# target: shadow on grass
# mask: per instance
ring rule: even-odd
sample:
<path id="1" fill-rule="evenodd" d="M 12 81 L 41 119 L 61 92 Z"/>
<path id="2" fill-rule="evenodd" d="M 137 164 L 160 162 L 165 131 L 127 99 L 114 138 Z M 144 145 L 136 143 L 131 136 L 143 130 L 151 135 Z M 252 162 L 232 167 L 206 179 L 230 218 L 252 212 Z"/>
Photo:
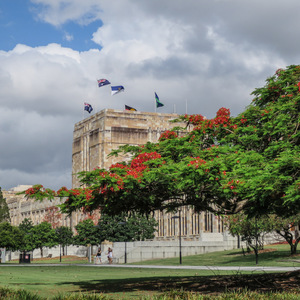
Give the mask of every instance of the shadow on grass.
<path id="1" fill-rule="evenodd" d="M 247 251 L 243 252 L 240 248 L 238 252 L 238 250 L 227 252 L 221 253 L 223 252 L 209 253 L 187 256 L 183 257 L 183 265 L 204 266 L 256 266 L 256 261 L 255 254 L 252 252 L 248 253 Z M 300 254 L 295 255 L 291 256 L 289 247 L 285 247 L 285 250 L 280 249 L 280 250 L 273 247 L 266 247 L 265 249 L 259 252 L 259 265 L 264 266 L 272 266 L 276 265 L 281 266 L 294 266 L 294 262 L 298 263 L 297 262 L 297 258 L 299 258 L 299 264 L 300 262 Z M 160 265 L 165 266 L 169 265 L 174 266 L 178 265 L 178 261 L 174 259 L 159 259 L 155 260 L 152 260 L 134 263 L 132 263 L 133 265 L 137 264 L 146 265 Z"/>
<path id="2" fill-rule="evenodd" d="M 262 264 L 263 266 L 264 262 L 288 261 L 294 258 L 292 257 L 289 251 L 279 251 L 281 252 L 271 249 L 265 249 L 265 252 L 260 252 L 258 256 L 259 260 Z M 256 261 L 254 252 L 247 253 L 239 252 L 237 253 L 231 253 L 224 255 L 229 258 L 230 256 L 230 259 L 225 259 L 227 260 L 222 262 L 222 265 L 230 265 L 243 263 L 241 264 L 246 265 L 252 264 Z M 300 255 L 299 258 L 300 260 Z"/>
<path id="3" fill-rule="evenodd" d="M 295 272 L 254 274 L 246 275 L 239 274 L 222 276 L 208 276 L 172 277 L 152 277 L 151 279 L 147 278 L 133 278 L 113 280 L 99 280 L 72 282 L 62 282 L 61 285 L 71 285 L 76 286 L 79 290 L 87 292 L 106 293 L 115 293 L 126 292 L 124 293 L 147 291 L 164 292 L 172 290 L 182 290 L 194 292 L 209 293 L 220 293 L 245 289 L 252 291 L 268 292 L 281 291 L 295 291 L 300 293 L 299 287 L 300 279 L 300 271 L 293 271 Z"/>

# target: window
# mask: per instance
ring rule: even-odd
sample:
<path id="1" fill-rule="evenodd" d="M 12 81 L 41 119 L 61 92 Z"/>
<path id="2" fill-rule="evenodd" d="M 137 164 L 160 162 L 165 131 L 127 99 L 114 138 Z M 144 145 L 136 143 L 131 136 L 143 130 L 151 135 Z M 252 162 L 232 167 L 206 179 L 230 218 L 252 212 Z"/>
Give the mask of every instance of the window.
<path id="1" fill-rule="evenodd" d="M 195 212 L 192 216 L 192 223 L 191 221 L 192 225 L 191 227 L 192 231 L 192 235 L 196 235 L 200 233 L 200 214 L 196 213 Z"/>
<path id="2" fill-rule="evenodd" d="M 209 232 L 213 232 L 213 214 L 207 211 L 206 211 L 204 215 L 204 231 Z"/>

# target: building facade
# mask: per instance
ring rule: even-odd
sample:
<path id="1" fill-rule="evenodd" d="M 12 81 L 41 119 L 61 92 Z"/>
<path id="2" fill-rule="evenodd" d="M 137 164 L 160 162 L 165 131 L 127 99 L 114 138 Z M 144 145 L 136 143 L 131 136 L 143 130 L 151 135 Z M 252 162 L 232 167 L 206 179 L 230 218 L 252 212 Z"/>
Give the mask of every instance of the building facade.
<path id="1" fill-rule="evenodd" d="M 6 190 L 2 190 L 3 196 L 6 200 L 9 209 L 10 215 L 10 221 L 12 226 L 18 226 L 25 219 L 30 219 L 33 223 L 35 225 L 39 224 L 44 221 L 47 221 L 53 224 L 55 227 L 60 226 L 71 226 L 71 219 L 66 215 L 60 213 L 58 207 L 56 206 L 60 204 L 61 199 L 57 198 L 51 201 L 47 200 L 41 201 L 36 201 L 33 199 L 29 199 L 24 196 L 26 195 L 19 195 L 19 193 L 33 186 L 30 185 L 20 185 L 7 191 Z"/>
<path id="2" fill-rule="evenodd" d="M 162 133 L 176 126 L 185 127 L 186 123 L 172 123 L 170 121 L 180 117 L 176 114 L 171 114 L 155 113 L 132 111 L 121 111 L 109 109 L 105 109 L 75 124 L 73 138 L 72 165 L 72 184 L 73 188 L 80 186 L 76 174 L 81 171 L 90 171 L 97 167 L 104 168 L 108 168 L 113 164 L 120 161 L 129 160 L 130 156 L 108 157 L 112 150 L 116 149 L 120 146 L 127 144 L 132 145 L 142 145 L 148 142 L 157 142 Z M 195 213 L 192 207 L 183 207 L 180 216 L 180 222 L 173 214 L 159 211 L 156 211 L 154 216 L 158 223 L 158 229 L 156 233 L 156 239 L 171 239 L 179 235 L 179 222 L 181 227 L 181 234 L 190 240 L 199 239 L 203 233 L 212 233 L 223 234 L 223 222 L 221 218 L 216 216 L 209 212 Z M 179 135 L 186 134 L 183 130 Z M 191 128 L 186 129 L 191 131 Z"/>
<path id="3" fill-rule="evenodd" d="M 185 123 L 170 123 L 170 121 L 179 117 L 177 114 L 172 114 L 154 113 L 134 111 L 124 111 L 109 109 L 105 109 L 75 124 L 73 136 L 72 159 L 72 187 L 78 187 L 79 183 L 76 174 L 81 171 L 92 171 L 95 167 L 104 168 L 108 168 L 116 162 L 131 159 L 128 156 L 108 157 L 112 150 L 116 149 L 120 146 L 128 144 L 131 145 L 142 145 L 148 142 L 157 142 L 161 134 L 167 130 L 169 130 L 175 126 L 185 126 Z"/>

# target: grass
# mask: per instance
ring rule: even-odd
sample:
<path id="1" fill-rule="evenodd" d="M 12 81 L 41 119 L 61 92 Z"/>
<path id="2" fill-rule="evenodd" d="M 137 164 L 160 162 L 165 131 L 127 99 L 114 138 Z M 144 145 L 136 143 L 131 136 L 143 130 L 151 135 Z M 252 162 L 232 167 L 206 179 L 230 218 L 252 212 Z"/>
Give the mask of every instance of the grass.
<path id="1" fill-rule="evenodd" d="M 255 255 L 252 253 L 243 255 L 242 249 L 236 249 L 220 252 L 214 252 L 203 254 L 183 257 L 182 261 L 182 265 L 193 266 L 255 266 L 256 264 Z M 262 253 L 259 253 L 258 260 L 259 266 L 266 266 L 289 267 L 300 266 L 300 254 L 292 256 L 290 254 L 290 250 L 289 246 L 285 244 L 279 245 L 267 245 Z M 176 258 L 169 258 L 165 259 L 160 259 L 141 262 L 135 263 L 141 265 L 178 265 L 180 259 Z"/>
<path id="2" fill-rule="evenodd" d="M 163 289 L 167 281 L 174 280 L 173 289 L 178 288 L 177 280 L 180 278 L 193 278 L 199 276 L 205 276 L 214 275 L 213 271 L 183 270 L 149 269 L 135 268 L 110 268 L 106 267 L 96 268 L 86 266 L 57 266 L 31 266 L 12 266 L 10 267 L 2 267 L 0 273 L 0 281 L 2 287 L 17 288 L 21 288 L 31 292 L 37 292 L 38 295 L 45 297 L 51 295 L 56 295 L 68 292 L 76 293 L 85 292 L 91 293 L 100 291 L 111 296 L 114 294 L 118 297 L 125 295 L 130 298 L 154 293 L 153 288 L 158 282 L 158 287 Z M 233 272 L 220 272 L 217 274 L 233 274 Z"/>
<path id="3" fill-rule="evenodd" d="M 212 299 L 225 300 L 281 300 L 299 300 L 299 294 L 295 293 L 266 293 L 262 294 L 255 292 L 244 290 L 246 291 L 240 291 L 224 293 L 219 295 L 202 295 L 190 292 L 181 291 L 173 290 L 160 295 L 148 296 L 143 296 L 139 299 L 144 300 L 173 300 L 177 299 L 196 300 L 208 300 Z M 4 288 L 0 288 L 0 299 L 13 300 L 41 300 L 46 299 L 33 293 L 30 293 L 24 290 L 20 290 L 16 291 L 10 289 Z M 114 299 L 109 296 L 93 294 L 91 295 L 83 294 L 73 294 L 59 295 L 54 297 L 53 300 L 107 300 Z"/>
<path id="4" fill-rule="evenodd" d="M 33 266 L 29 264 L 25 267 L 21 265 L 11 265 L 0 266 L 0 287 L 16 290 L 22 289 L 23 293 L 30 293 L 37 297 L 61 300 L 66 294 L 71 293 L 68 299 L 86 299 L 81 293 L 88 293 L 92 299 L 105 299 L 151 299 L 194 299 L 205 299 L 203 298 L 195 298 L 194 294 L 186 292 L 201 281 L 205 277 L 219 275 L 230 275 L 241 276 L 241 271 L 222 271 L 167 269 L 119 268 L 83 266 L 70 265 L 60 266 L 43 266 L 43 263 L 59 263 L 59 258 L 33 260 L 33 264 L 38 262 L 41 266 Z M 240 250 L 232 250 L 192 256 L 183 257 L 183 265 L 232 266 L 255 266 L 255 256 L 251 254 L 244 256 Z M 272 249 L 276 251 L 260 253 L 259 258 L 259 266 L 300 266 L 300 256 L 291 256 L 287 245 L 265 246 L 266 249 Z M 149 265 L 179 265 L 179 258 L 171 259 L 157 260 L 137 263 Z M 87 258 L 62 257 L 62 264 L 88 263 Z M 219 298 L 222 299 L 248 299 L 245 295 L 237 298 L 231 294 L 232 298 Z M 268 299 L 298 299 L 289 297 L 281 298 L 271 297 Z M 250 299 L 261 299 L 258 295 Z M 182 292 L 184 297 L 177 297 Z M 4 298 L 0 299 L 18 299 L 20 298 Z M 27 297 L 21 299 L 32 299 Z"/>

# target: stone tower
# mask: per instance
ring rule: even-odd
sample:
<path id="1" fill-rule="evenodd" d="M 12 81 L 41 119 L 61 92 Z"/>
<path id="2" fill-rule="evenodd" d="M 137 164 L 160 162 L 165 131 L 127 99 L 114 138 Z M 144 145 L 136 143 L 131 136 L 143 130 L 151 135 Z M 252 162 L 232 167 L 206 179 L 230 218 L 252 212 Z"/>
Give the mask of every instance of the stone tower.
<path id="1" fill-rule="evenodd" d="M 107 157 L 110 152 L 122 145 L 128 144 L 131 145 L 141 145 L 150 142 L 157 142 L 162 132 L 172 129 L 175 126 L 185 126 L 185 123 L 169 123 L 180 115 L 175 114 L 156 113 L 133 111 L 124 111 L 109 109 L 105 109 L 75 124 L 73 138 L 72 161 L 72 188 L 80 186 L 76 174 L 81 171 L 90 171 L 97 167 L 104 168 L 108 168 L 114 163 L 130 159 L 130 157 Z"/>

